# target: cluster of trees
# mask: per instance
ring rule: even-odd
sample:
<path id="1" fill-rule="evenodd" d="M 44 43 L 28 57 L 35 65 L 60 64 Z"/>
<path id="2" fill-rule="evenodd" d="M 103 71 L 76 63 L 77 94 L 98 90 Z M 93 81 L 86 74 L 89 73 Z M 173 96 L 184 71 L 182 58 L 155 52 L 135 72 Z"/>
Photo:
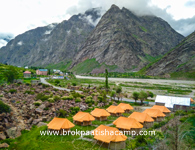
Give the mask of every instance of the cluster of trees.
<path id="1" fill-rule="evenodd" d="M 132 96 L 135 101 L 136 102 L 139 98 L 141 100 L 141 104 L 143 104 L 143 101 L 147 99 L 149 97 L 153 98 L 154 94 L 152 92 L 148 91 L 146 92 L 142 91 L 140 92 L 133 92 Z"/>
<path id="2" fill-rule="evenodd" d="M 8 82 L 9 83 L 13 83 L 14 79 L 18 79 L 19 77 L 19 73 L 17 69 L 15 69 L 17 68 L 13 66 L 9 66 L 6 70 L 4 70 L 0 77 L 2 78 L 0 80 L 4 80 Z"/>

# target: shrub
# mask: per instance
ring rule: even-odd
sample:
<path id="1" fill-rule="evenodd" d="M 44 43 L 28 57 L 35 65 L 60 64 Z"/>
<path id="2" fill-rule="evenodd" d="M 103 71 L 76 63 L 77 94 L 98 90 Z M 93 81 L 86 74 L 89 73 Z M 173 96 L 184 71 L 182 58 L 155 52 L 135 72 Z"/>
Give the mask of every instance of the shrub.
<path id="1" fill-rule="evenodd" d="M 31 94 L 32 95 L 36 93 L 33 91 L 26 90 L 24 93 L 24 94 L 28 93 L 26 94 Z"/>
<path id="2" fill-rule="evenodd" d="M 57 110 L 57 112 L 60 118 L 61 117 L 66 117 L 67 116 L 67 112 L 65 110 L 61 109 L 60 108 L 58 112 Z"/>
<path id="3" fill-rule="evenodd" d="M 151 91 L 147 91 L 147 93 L 148 97 L 149 97 L 153 98 L 154 96 L 154 95 Z"/>
<path id="4" fill-rule="evenodd" d="M 98 96 L 98 98 L 99 102 L 103 102 L 103 97 L 102 96 Z"/>
<path id="5" fill-rule="evenodd" d="M 67 96 L 62 97 L 63 100 L 73 100 L 73 96 L 71 95 Z"/>
<path id="6" fill-rule="evenodd" d="M 15 89 L 10 89 L 9 91 L 11 94 L 16 93 L 17 93 L 17 90 Z"/>
<path id="7" fill-rule="evenodd" d="M 43 92 L 45 93 L 49 93 L 51 92 L 47 90 L 45 91 Z"/>
<path id="8" fill-rule="evenodd" d="M 74 82 L 71 84 L 74 86 L 78 85 Z"/>
<path id="9" fill-rule="evenodd" d="M 0 97 L 3 97 L 3 95 L 0 95 Z"/>
<path id="10" fill-rule="evenodd" d="M 38 83 L 39 86 L 43 84 L 42 83 Z"/>
<path id="11" fill-rule="evenodd" d="M 53 97 L 54 101 L 62 100 L 61 99 L 61 97 L 56 95 L 56 96 Z"/>
<path id="12" fill-rule="evenodd" d="M 40 106 L 40 103 L 39 102 L 35 102 L 34 105 L 36 106 Z"/>
<path id="13" fill-rule="evenodd" d="M 53 98 L 49 98 L 48 101 L 52 103 L 54 102 L 54 99 Z"/>
<path id="14" fill-rule="evenodd" d="M 79 97 L 84 98 L 84 95 L 81 94 L 74 91 L 71 92 L 71 93 L 74 98 L 75 98 Z"/>
<path id="15" fill-rule="evenodd" d="M 93 96 L 87 96 L 85 100 L 85 103 L 90 104 L 90 103 L 93 104 L 94 102 L 93 98 L 91 97 Z"/>
<path id="16" fill-rule="evenodd" d="M 42 87 L 45 88 L 46 88 L 50 86 L 46 84 L 42 84 Z"/>
<path id="17" fill-rule="evenodd" d="M 30 86 L 30 83 L 26 83 L 27 86 Z"/>
<path id="18" fill-rule="evenodd" d="M 38 93 L 36 97 L 35 98 L 36 100 L 40 100 L 44 101 L 48 100 L 49 96 L 45 95 L 42 93 Z"/>
<path id="19" fill-rule="evenodd" d="M 71 107 L 70 109 L 72 114 L 76 114 L 80 109 L 79 107 Z"/>
<path id="20" fill-rule="evenodd" d="M 54 91 L 60 91 L 58 89 L 54 89 Z"/>
<path id="21" fill-rule="evenodd" d="M 178 110 L 175 112 L 175 116 L 179 116 L 178 115 L 182 116 L 187 115 L 187 112 L 186 112 L 182 110 Z"/>
<path id="22" fill-rule="evenodd" d="M 55 82 L 54 82 L 56 85 L 60 83 L 60 80 L 55 80 Z"/>
<path id="23" fill-rule="evenodd" d="M 9 113 L 10 111 L 10 107 L 2 102 L 1 100 L 0 103 L 0 114 L 6 112 L 4 113 Z"/>
<path id="24" fill-rule="evenodd" d="M 81 98 L 77 97 L 75 101 L 76 103 L 81 102 Z"/>

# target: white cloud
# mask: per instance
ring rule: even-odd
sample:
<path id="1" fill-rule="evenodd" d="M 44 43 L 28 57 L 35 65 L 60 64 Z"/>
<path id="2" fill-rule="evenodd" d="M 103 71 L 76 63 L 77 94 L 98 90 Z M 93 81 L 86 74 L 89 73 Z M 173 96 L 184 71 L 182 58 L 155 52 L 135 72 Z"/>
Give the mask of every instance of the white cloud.
<path id="1" fill-rule="evenodd" d="M 189 19 L 194 16 L 195 8 L 195 0 L 130 0 L 84 0 L 70 0 L 72 1 L 64 0 L 55 0 L 57 1 L 49 0 L 7 0 L 0 2 L 1 6 L 0 12 L 1 16 L 0 21 L 1 29 L 0 27 L 0 32 L 6 32 L 13 33 L 15 36 L 24 32 L 31 29 L 35 28 L 39 26 L 44 26 L 50 24 L 54 22 L 60 22 L 64 20 L 69 19 L 72 15 L 85 12 L 88 9 L 92 8 L 101 7 L 105 10 L 108 10 L 112 4 L 115 4 L 121 8 L 125 7 L 136 13 L 140 15 L 147 14 L 153 14 L 158 16 L 169 22 L 173 27 L 175 29 L 181 33 L 190 33 L 193 29 L 193 24 L 188 25 Z M 180 25 L 184 25 L 181 27 L 176 26 L 176 21 L 180 21 Z M 96 23 L 91 22 L 91 18 L 87 17 L 88 21 L 95 25 Z M 188 29 L 189 25 L 191 30 Z M 181 18 L 182 20 L 183 23 L 181 23 Z"/>
<path id="2" fill-rule="evenodd" d="M 6 46 L 6 45 L 8 42 L 2 39 L 0 39 L 0 48 L 4 46 Z"/>

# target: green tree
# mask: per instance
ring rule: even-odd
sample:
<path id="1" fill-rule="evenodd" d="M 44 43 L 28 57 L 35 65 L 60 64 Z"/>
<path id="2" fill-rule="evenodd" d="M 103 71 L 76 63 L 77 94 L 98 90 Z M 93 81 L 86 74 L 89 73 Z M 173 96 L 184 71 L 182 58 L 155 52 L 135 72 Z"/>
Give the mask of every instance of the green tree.
<path id="1" fill-rule="evenodd" d="M 139 99 L 141 100 L 141 104 L 143 104 L 143 101 L 147 99 L 148 95 L 146 92 L 142 91 L 139 93 Z"/>
<path id="2" fill-rule="evenodd" d="M 105 71 L 105 87 L 107 91 L 109 87 L 108 82 L 108 72 L 106 68 Z"/>
<path id="3" fill-rule="evenodd" d="M 133 92 L 132 96 L 135 101 L 135 104 L 138 99 L 139 97 L 139 92 Z"/>
<path id="4" fill-rule="evenodd" d="M 19 78 L 19 74 L 17 70 L 14 66 L 10 66 L 8 69 L 8 70 L 5 71 L 3 75 L 3 76 L 8 83 L 13 83 L 14 79 L 18 79 Z"/>
<path id="5" fill-rule="evenodd" d="M 116 91 L 118 100 L 118 102 L 121 95 L 122 89 L 122 87 L 121 86 L 117 86 Z"/>
<path id="6" fill-rule="evenodd" d="M 116 92 L 113 90 L 112 90 L 110 95 L 111 101 L 113 96 L 114 100 L 115 100 Z"/>
<path id="7" fill-rule="evenodd" d="M 49 68 L 48 70 L 48 75 L 52 74 L 51 73 L 51 70 Z"/>
<path id="8" fill-rule="evenodd" d="M 153 98 L 154 96 L 154 95 L 151 91 L 147 91 L 147 93 L 148 97 L 149 97 Z"/>

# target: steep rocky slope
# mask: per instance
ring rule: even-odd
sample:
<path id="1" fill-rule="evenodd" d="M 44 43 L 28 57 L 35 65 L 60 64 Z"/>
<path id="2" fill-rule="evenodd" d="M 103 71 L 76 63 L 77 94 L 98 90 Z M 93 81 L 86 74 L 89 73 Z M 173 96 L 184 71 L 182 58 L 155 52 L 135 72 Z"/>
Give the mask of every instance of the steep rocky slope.
<path id="1" fill-rule="evenodd" d="M 173 49 L 168 53 L 161 59 L 157 62 L 147 68 L 146 73 L 148 75 L 163 75 L 172 73 L 177 72 L 183 72 L 184 74 L 188 72 L 195 72 L 195 32 L 194 32 L 191 34 L 183 40 Z"/>
<path id="2" fill-rule="evenodd" d="M 9 64 L 14 65 L 23 65 L 44 66 L 53 63 L 58 63 L 62 61 L 68 61 L 72 59 L 78 51 L 81 45 L 85 40 L 88 36 L 90 32 L 95 28 L 93 23 L 97 21 L 100 16 L 100 8 L 97 9 L 91 9 L 85 12 L 85 14 L 80 14 L 72 16 L 68 21 L 64 21 L 58 24 L 53 24 L 43 27 L 39 27 L 35 29 L 26 32 L 18 36 L 14 39 L 9 42 L 6 46 L 0 49 L 0 55 L 3 57 L 0 57 L 0 62 Z"/>
<path id="3" fill-rule="evenodd" d="M 115 65 L 124 70 L 138 70 L 150 62 L 154 61 L 157 58 L 167 52 L 181 41 L 184 37 L 171 28 L 169 24 L 160 18 L 153 16 L 138 16 L 132 13 L 132 12 L 125 8 L 121 9 L 113 4 L 112 7 L 104 14 L 96 27 L 82 46 L 75 60 L 72 64 L 70 68 L 74 70 L 75 66 L 91 59 L 95 59 L 99 64 L 111 65 Z"/>

